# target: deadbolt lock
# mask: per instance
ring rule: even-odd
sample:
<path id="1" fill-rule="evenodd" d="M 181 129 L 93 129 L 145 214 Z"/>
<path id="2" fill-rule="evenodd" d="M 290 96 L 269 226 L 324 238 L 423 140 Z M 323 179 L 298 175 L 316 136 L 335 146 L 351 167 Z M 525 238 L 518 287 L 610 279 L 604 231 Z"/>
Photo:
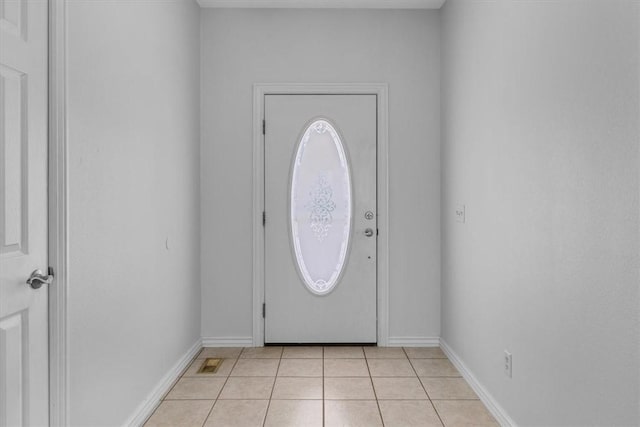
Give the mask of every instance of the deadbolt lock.
<path id="1" fill-rule="evenodd" d="M 374 213 L 371 211 L 367 211 L 364 216 L 368 220 L 372 220 L 374 217 Z"/>

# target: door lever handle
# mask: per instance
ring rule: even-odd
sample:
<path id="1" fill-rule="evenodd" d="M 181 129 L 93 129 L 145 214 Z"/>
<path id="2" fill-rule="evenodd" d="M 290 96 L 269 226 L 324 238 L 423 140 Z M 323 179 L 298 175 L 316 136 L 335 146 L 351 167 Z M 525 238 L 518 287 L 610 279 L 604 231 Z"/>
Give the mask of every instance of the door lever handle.
<path id="1" fill-rule="evenodd" d="M 39 289 L 44 284 L 51 284 L 53 280 L 53 275 L 44 275 L 41 270 L 37 269 L 32 272 L 30 276 L 27 280 L 26 283 L 31 286 L 31 288 L 35 289 Z"/>

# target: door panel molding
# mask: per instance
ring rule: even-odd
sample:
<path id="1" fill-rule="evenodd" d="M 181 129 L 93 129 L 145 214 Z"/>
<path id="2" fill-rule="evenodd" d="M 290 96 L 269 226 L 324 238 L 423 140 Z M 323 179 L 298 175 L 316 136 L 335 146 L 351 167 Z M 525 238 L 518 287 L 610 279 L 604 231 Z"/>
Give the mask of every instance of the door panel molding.
<path id="1" fill-rule="evenodd" d="M 388 153 L 388 83 L 346 83 L 342 84 L 322 83 L 256 83 L 253 87 L 253 216 L 252 240 L 253 246 L 252 278 L 253 286 L 253 346 L 264 346 L 264 323 L 263 312 L 265 277 L 265 264 L 263 214 L 265 203 L 264 193 L 265 189 L 264 164 L 265 155 L 264 146 L 263 121 L 265 113 L 265 95 L 289 95 L 302 94 L 315 95 L 319 94 L 336 95 L 367 94 L 377 96 L 377 153 L 377 187 L 378 219 L 377 295 L 377 341 L 379 346 L 387 346 L 389 326 L 388 321 L 389 258 Z"/>
<path id="2" fill-rule="evenodd" d="M 52 426 L 69 426 L 69 377 L 67 299 L 68 285 L 68 203 L 66 105 L 66 0 L 49 0 L 49 177 L 49 264 L 54 268 L 55 278 L 49 289 L 49 419 Z"/>

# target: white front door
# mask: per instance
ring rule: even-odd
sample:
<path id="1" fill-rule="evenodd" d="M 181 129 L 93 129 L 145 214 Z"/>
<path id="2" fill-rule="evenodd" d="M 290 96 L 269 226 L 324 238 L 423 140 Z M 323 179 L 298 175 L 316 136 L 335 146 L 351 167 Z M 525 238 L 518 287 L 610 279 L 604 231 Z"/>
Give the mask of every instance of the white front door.
<path id="1" fill-rule="evenodd" d="M 36 290 L 26 283 L 32 271 L 40 269 L 47 275 L 47 41 L 47 0 L 0 0 L 0 426 L 39 426 L 48 424 L 48 309 L 47 284 Z"/>
<path id="2" fill-rule="evenodd" d="M 375 343 L 377 339 L 376 308 L 376 185 L 377 95 L 265 95 L 265 343 Z"/>

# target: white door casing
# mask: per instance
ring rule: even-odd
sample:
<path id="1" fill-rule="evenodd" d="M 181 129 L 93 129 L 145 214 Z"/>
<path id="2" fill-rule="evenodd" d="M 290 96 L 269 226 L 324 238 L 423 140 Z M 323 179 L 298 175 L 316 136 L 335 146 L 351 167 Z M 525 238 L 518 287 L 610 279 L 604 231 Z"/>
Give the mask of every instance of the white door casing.
<path id="1" fill-rule="evenodd" d="M 32 270 L 40 269 L 47 273 L 47 136 L 48 132 L 47 111 L 47 80 L 48 29 L 47 0 L 0 0 L 0 422 L 0 426 L 48 425 L 48 302 L 46 285 L 36 291 L 25 283 Z"/>
<path id="2" fill-rule="evenodd" d="M 266 134 L 265 139 L 265 209 L 267 217 L 265 228 L 265 341 L 269 343 L 317 343 L 376 342 L 376 158 L 377 100 L 375 95 L 266 95 L 265 103 Z"/>

